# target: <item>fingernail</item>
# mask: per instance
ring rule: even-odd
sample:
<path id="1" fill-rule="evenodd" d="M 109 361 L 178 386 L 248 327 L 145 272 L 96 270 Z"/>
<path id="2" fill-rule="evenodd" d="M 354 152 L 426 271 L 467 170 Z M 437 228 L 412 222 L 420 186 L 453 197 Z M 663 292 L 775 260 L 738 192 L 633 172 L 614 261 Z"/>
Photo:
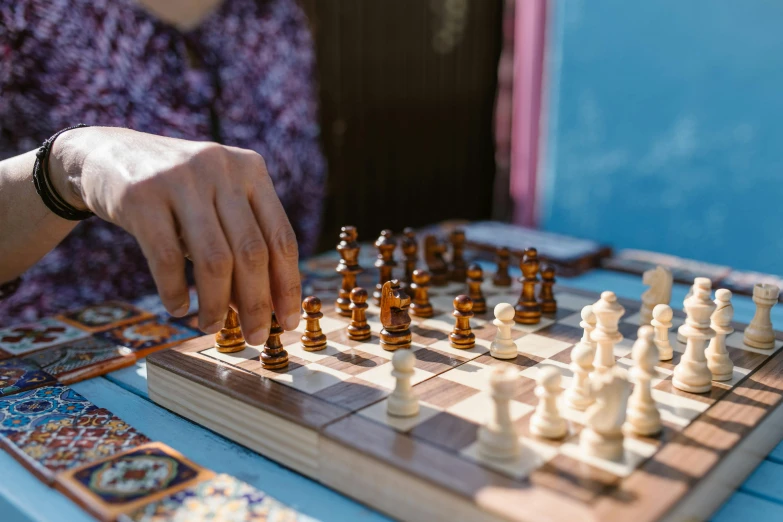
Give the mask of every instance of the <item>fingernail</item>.
<path id="1" fill-rule="evenodd" d="M 254 346 L 259 346 L 263 344 L 267 339 L 269 335 L 269 329 L 265 328 L 262 328 L 249 334 L 246 339 L 247 343 Z"/>
<path id="2" fill-rule="evenodd" d="M 224 323 L 224 321 L 218 321 L 202 329 L 205 333 L 212 334 L 218 333 L 222 328 Z"/>
<path id="3" fill-rule="evenodd" d="M 173 316 L 177 317 L 181 317 L 187 314 L 187 313 L 189 309 L 189 304 L 186 300 L 186 302 L 178 307 L 172 314 Z"/>
<path id="4" fill-rule="evenodd" d="M 285 330 L 289 331 L 293 330 L 297 328 L 299 324 L 300 318 L 298 313 L 294 313 L 285 317 L 282 325 Z"/>

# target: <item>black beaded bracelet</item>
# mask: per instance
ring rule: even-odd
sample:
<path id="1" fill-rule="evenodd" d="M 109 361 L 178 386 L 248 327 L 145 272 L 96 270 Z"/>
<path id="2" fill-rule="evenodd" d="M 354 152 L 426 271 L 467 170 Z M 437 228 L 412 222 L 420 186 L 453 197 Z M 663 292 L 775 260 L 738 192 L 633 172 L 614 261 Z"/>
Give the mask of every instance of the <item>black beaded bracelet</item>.
<path id="1" fill-rule="evenodd" d="M 48 160 L 52 145 L 56 138 L 61 134 L 67 131 L 78 128 L 88 127 L 88 125 L 82 124 L 77 125 L 61 130 L 43 143 L 36 153 L 36 160 L 34 165 L 33 180 L 37 192 L 46 206 L 55 214 L 67 220 L 78 221 L 92 217 L 94 214 L 89 211 L 80 210 L 67 203 L 54 188 L 51 182 L 48 170 Z"/>

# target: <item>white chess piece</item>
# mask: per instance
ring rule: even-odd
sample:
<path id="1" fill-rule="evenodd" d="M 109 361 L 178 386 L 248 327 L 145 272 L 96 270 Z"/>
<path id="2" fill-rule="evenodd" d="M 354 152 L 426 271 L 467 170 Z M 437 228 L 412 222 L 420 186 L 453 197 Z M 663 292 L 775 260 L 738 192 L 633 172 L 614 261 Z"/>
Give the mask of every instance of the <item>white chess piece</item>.
<path id="1" fill-rule="evenodd" d="M 604 290 L 599 301 L 592 305 L 597 321 L 597 327 L 591 334 L 592 340 L 597 343 L 597 350 L 594 362 L 595 372 L 599 373 L 607 371 L 615 365 L 614 346 L 624 338 L 618 329 L 619 320 L 626 310 L 618 303 L 614 292 Z"/>
<path id="2" fill-rule="evenodd" d="M 661 304 L 669 304 L 671 297 L 673 278 L 670 270 L 662 266 L 657 266 L 656 268 L 648 270 L 643 273 L 643 283 L 651 287 L 641 295 L 642 306 L 640 310 L 640 325 L 646 325 L 651 324 L 652 317 L 652 312 L 655 306 Z"/>
<path id="3" fill-rule="evenodd" d="M 414 374 L 415 356 L 412 350 L 406 349 L 394 351 L 391 362 L 393 367 L 392 376 L 396 378 L 396 383 L 395 388 L 389 396 L 387 402 L 387 413 L 392 416 L 405 417 L 416 416 L 419 412 L 419 401 L 412 389 L 411 380 Z"/>
<path id="4" fill-rule="evenodd" d="M 630 386 L 627 377 L 627 372 L 622 368 L 615 366 L 593 377 L 592 388 L 597 401 L 587 409 L 585 422 L 586 426 L 580 434 L 580 449 L 588 455 L 610 460 L 621 460 L 623 456 L 623 445 L 624 437 L 622 429 L 625 420 Z"/>
<path id="5" fill-rule="evenodd" d="M 591 336 L 596 324 L 596 319 L 590 304 L 582 308 L 580 325 L 583 329 L 583 336 L 580 341 L 571 351 L 571 363 L 570 368 L 574 375 L 571 385 L 565 393 L 565 401 L 568 406 L 579 411 L 583 411 L 595 401 L 590 392 L 589 375 L 593 370 L 593 360 L 595 356 L 596 345 Z"/>
<path id="6" fill-rule="evenodd" d="M 734 366 L 726 347 L 726 336 L 734 331 L 731 325 L 734 310 L 731 301 L 732 293 L 726 289 L 718 289 L 716 293 L 715 303 L 717 308 L 712 314 L 710 327 L 717 333 L 711 340 L 706 351 L 708 367 L 712 375 L 712 381 L 727 381 L 732 379 Z"/>
<path id="7" fill-rule="evenodd" d="M 774 348 L 775 342 L 775 335 L 771 321 L 771 309 L 777 302 L 779 294 L 779 288 L 772 284 L 755 284 L 753 291 L 753 300 L 756 305 L 756 310 L 751 322 L 744 332 L 744 343 L 749 346 L 761 349 L 770 349 Z"/>
<path id="8" fill-rule="evenodd" d="M 710 391 L 712 375 L 708 367 L 705 350 L 709 339 L 715 336 L 715 332 L 710 328 L 710 317 L 717 307 L 710 299 L 711 289 L 711 281 L 707 278 L 697 277 L 694 282 L 694 294 L 685 301 L 686 321 L 681 330 L 686 339 L 686 349 L 674 371 L 672 383 L 675 388 L 691 393 L 705 393 Z"/>
<path id="9" fill-rule="evenodd" d="M 511 304 L 505 303 L 501 303 L 494 307 L 494 313 L 495 319 L 493 323 L 497 328 L 497 332 L 495 338 L 490 346 L 490 355 L 498 359 L 513 359 L 517 357 L 518 353 L 517 347 L 511 336 L 511 329 L 514 324 L 515 309 Z"/>
<path id="10" fill-rule="evenodd" d="M 537 384 L 535 393 L 539 400 L 537 407 L 530 420 L 530 432 L 536 436 L 549 439 L 559 439 L 565 436 L 568 430 L 566 422 L 558 410 L 557 399 L 562 392 L 561 383 L 561 375 L 558 369 L 553 366 L 543 366 L 538 373 L 536 380 Z"/>
<path id="11" fill-rule="evenodd" d="M 477 436 L 479 453 L 485 457 L 497 460 L 506 460 L 515 458 L 520 454 L 521 448 L 518 437 L 510 416 L 510 401 L 516 390 L 519 380 L 518 372 L 506 367 L 495 367 L 490 375 L 490 393 L 493 403 L 492 414 L 486 423 L 479 428 Z"/>
<path id="12" fill-rule="evenodd" d="M 685 326 L 684 324 L 678 328 L 677 335 L 677 339 L 679 343 L 686 344 L 686 338 L 682 332 L 682 331 Z M 693 284 L 690 288 L 683 301 L 683 310 L 686 302 L 694 293 L 694 288 Z"/>
<path id="13" fill-rule="evenodd" d="M 669 336 L 669 330 L 672 326 L 673 311 L 669 305 L 665 304 L 658 304 L 653 310 L 653 317 L 651 324 L 655 329 L 655 336 L 654 341 L 658 350 L 660 361 L 670 361 L 673 357 L 673 349 L 670 343 Z"/>
<path id="14" fill-rule="evenodd" d="M 659 360 L 658 350 L 653 341 L 653 327 L 645 325 L 638 329 L 638 338 L 632 347 L 632 358 L 635 364 L 631 371 L 635 381 L 635 385 L 629 400 L 625 428 L 627 432 L 643 436 L 655 435 L 661 431 L 661 416 L 651 392 L 651 381 L 655 374 L 655 366 Z"/>

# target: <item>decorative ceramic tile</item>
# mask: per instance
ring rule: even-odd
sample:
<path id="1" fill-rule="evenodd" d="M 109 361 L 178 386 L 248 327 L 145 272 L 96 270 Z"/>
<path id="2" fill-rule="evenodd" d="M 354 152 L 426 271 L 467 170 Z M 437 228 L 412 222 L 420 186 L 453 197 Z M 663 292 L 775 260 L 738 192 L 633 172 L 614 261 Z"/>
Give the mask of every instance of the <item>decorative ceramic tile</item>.
<path id="1" fill-rule="evenodd" d="M 25 465 L 44 482 L 52 483 L 57 473 L 104 458 L 151 441 L 106 409 L 93 407 L 86 410 L 80 415 L 41 425 L 33 429 L 3 433 L 2 442 L 8 451 Z"/>
<path id="2" fill-rule="evenodd" d="M 4 434 L 13 431 L 19 431 L 30 430 L 51 423 L 65 422 L 84 413 L 87 409 L 96 408 L 88 400 L 68 387 L 61 385 L 53 385 L 26 391 L 7 397 L 0 397 L 0 427 Z"/>
<path id="3" fill-rule="evenodd" d="M 56 478 L 57 487 L 62 490 L 91 513 L 101 520 L 114 520 L 121 513 L 131 512 L 144 504 L 163 498 L 200 481 L 213 477 L 213 473 L 188 460 L 176 451 L 161 443 L 153 442 L 115 455 L 103 460 L 61 473 Z"/>
<path id="4" fill-rule="evenodd" d="M 133 364 L 137 358 L 130 349 L 97 337 L 92 337 L 57 347 L 48 348 L 25 357 L 24 360 L 32 363 L 58 378 L 63 383 L 70 383 L 96 376 Z"/>
<path id="5" fill-rule="evenodd" d="M 93 305 L 77 310 L 66 313 L 58 317 L 61 320 L 87 331 L 94 332 L 103 331 L 115 327 L 140 321 L 144 319 L 152 317 L 151 313 L 144 311 L 129 304 L 120 302 L 108 302 L 101 304 Z"/>
<path id="6" fill-rule="evenodd" d="M 183 325 L 156 318 L 155 319 L 113 329 L 95 335 L 110 342 L 130 348 L 138 357 L 142 357 L 154 351 L 179 344 L 184 341 L 201 335 L 196 331 Z"/>
<path id="7" fill-rule="evenodd" d="M 0 329 L 0 349 L 12 355 L 21 355 L 45 348 L 88 337 L 89 333 L 52 318 L 46 318 L 34 324 L 21 325 Z"/>
<path id="8" fill-rule="evenodd" d="M 19 392 L 57 383 L 56 377 L 39 368 L 36 364 L 20 359 L 14 358 L 0 361 L 0 396 L 6 396 L 15 394 Z"/>
<path id="9" fill-rule="evenodd" d="M 197 520 L 217 520 L 224 522 L 315 522 L 311 518 L 301 514 L 251 486 L 228 475 L 222 474 L 200 483 L 158 501 L 153 502 L 127 515 L 119 516 L 119 522 L 187 522 Z"/>

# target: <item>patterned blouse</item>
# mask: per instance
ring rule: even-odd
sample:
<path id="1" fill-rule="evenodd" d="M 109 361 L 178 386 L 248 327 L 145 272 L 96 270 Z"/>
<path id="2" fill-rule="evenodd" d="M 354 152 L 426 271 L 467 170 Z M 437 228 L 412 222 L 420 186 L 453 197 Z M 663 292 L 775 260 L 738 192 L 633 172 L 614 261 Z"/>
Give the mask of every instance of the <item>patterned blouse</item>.
<path id="1" fill-rule="evenodd" d="M 57 130 L 79 123 L 126 127 L 145 132 L 193 140 L 212 140 L 257 151 L 264 157 L 278 193 L 297 234 L 302 256 L 312 252 L 319 230 L 325 169 L 319 143 L 313 43 L 306 18 L 295 0 L 225 0 L 197 29 L 183 33 L 150 15 L 133 0 L 0 0 L 0 160 L 35 148 Z M 154 283 L 136 240 L 115 226 L 94 217 L 82 223 L 53 251 L 25 274 L 16 294 L 0 302 L 0 326 L 30 320 L 75 307 L 111 299 L 130 300 L 155 291 Z"/>

